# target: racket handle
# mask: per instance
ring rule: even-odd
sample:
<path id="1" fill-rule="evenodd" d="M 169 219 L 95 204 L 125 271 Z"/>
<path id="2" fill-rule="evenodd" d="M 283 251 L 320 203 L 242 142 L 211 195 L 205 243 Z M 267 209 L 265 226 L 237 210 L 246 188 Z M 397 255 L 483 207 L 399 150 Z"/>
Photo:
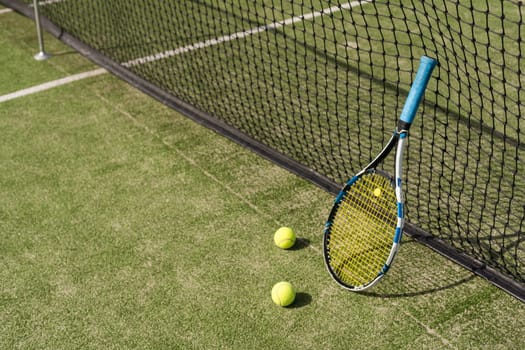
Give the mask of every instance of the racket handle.
<path id="1" fill-rule="evenodd" d="M 428 83 L 432 74 L 432 72 L 437 63 L 435 59 L 426 56 L 422 56 L 420 60 L 420 64 L 415 78 L 413 82 L 401 114 L 398 125 L 398 130 L 408 130 L 410 127 L 415 117 L 418 108 L 423 96 Z"/>

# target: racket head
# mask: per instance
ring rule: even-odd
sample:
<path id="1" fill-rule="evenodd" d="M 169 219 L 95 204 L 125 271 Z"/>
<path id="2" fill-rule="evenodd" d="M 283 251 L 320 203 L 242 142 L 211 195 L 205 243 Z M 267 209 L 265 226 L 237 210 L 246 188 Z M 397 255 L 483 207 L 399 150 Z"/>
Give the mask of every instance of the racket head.
<path id="1" fill-rule="evenodd" d="M 370 169 L 349 180 L 336 199 L 324 229 L 324 254 L 325 262 L 329 272 L 336 282 L 346 289 L 357 291 L 369 288 L 381 279 L 388 269 L 397 251 L 402 232 L 403 220 L 403 205 L 401 197 L 401 188 L 396 189 L 394 181 L 387 173 L 374 169 Z"/>

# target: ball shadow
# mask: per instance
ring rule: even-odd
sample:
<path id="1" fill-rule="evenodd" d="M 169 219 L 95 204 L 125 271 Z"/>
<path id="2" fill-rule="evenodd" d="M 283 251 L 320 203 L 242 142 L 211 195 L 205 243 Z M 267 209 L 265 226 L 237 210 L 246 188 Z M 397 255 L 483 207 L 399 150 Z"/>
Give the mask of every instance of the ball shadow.
<path id="1" fill-rule="evenodd" d="M 297 292 L 296 295 L 294 302 L 287 308 L 300 308 L 308 305 L 312 302 L 312 298 L 310 294 L 302 292 Z"/>
<path id="2" fill-rule="evenodd" d="M 309 246 L 310 245 L 310 241 L 308 239 L 304 238 L 297 238 L 295 244 L 288 250 L 294 251 L 303 249 Z"/>

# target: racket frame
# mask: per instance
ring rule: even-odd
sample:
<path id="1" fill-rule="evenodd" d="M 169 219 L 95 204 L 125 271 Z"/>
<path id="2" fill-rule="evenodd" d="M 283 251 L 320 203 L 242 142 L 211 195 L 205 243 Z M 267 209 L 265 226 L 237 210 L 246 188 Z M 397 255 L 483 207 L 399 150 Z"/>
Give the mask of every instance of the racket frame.
<path id="1" fill-rule="evenodd" d="M 402 188 L 402 164 L 404 149 L 408 133 L 406 129 L 401 131 L 396 130 L 388 142 L 378 156 L 347 182 L 334 201 L 334 205 L 325 226 L 324 233 L 324 261 L 329 273 L 336 282 L 343 288 L 354 291 L 361 291 L 371 287 L 377 283 L 386 273 L 389 269 L 399 249 L 403 231 L 404 223 L 404 200 Z M 378 174 L 388 179 L 394 187 L 397 204 L 397 224 L 393 234 L 392 246 L 388 257 L 375 278 L 369 282 L 359 286 L 350 285 L 341 280 L 330 264 L 330 258 L 327 252 L 328 241 L 331 225 L 339 207 L 345 196 L 353 185 L 364 175 L 372 172 Z M 377 165 L 382 162 L 397 144 L 395 164 L 395 177 L 393 178 L 385 172 L 376 168 Z"/>

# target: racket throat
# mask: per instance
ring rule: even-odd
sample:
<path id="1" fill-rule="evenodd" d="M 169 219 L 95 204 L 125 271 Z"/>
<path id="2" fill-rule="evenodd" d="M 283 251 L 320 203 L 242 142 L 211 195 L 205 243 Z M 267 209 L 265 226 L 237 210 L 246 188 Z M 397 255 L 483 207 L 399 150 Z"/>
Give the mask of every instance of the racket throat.
<path id="1" fill-rule="evenodd" d="M 381 152 L 364 168 L 355 176 L 360 176 L 364 174 L 366 172 L 371 169 L 375 169 L 380 162 L 390 153 L 393 148 L 398 142 L 400 135 L 401 134 L 396 131 L 395 131 L 390 139 Z"/>

